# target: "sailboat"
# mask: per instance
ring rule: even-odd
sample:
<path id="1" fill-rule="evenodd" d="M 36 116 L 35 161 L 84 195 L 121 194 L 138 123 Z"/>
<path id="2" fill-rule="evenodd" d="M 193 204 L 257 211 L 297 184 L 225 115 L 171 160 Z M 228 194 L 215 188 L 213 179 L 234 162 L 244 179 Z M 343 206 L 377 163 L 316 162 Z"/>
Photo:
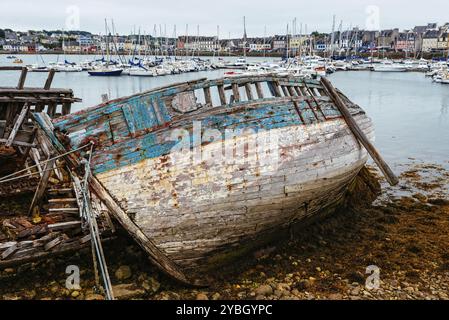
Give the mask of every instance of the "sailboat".
<path id="1" fill-rule="evenodd" d="M 115 67 L 111 67 L 110 55 L 109 40 L 109 35 L 108 31 L 107 22 L 105 18 L 106 39 L 106 43 L 107 59 L 106 65 L 102 65 L 87 72 L 91 76 L 121 76 L 123 69 Z"/>

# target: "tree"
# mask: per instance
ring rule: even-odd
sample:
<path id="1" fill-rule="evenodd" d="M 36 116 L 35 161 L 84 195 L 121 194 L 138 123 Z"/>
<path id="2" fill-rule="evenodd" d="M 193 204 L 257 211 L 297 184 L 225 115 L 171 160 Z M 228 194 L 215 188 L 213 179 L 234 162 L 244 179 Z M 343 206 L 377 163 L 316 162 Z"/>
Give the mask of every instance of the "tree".
<path id="1" fill-rule="evenodd" d="M 0 29 L 0 38 L 5 38 L 5 31 L 2 29 Z"/>

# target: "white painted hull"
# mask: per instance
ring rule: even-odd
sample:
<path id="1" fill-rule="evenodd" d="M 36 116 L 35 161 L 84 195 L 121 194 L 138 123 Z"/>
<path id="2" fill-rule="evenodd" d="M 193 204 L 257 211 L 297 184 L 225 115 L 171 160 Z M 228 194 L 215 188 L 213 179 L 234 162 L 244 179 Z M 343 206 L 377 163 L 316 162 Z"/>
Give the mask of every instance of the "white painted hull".
<path id="1" fill-rule="evenodd" d="M 281 229 L 337 205 L 344 195 L 348 186 L 367 161 L 367 154 L 355 139 L 341 118 L 314 125 L 287 127 L 270 131 L 280 137 L 280 159 L 277 165 L 256 166 L 246 163 L 240 163 L 218 166 L 194 165 L 189 161 L 190 155 L 184 155 L 183 159 L 171 165 L 169 156 L 145 160 L 138 163 L 96 175 L 114 197 L 120 201 L 122 206 L 147 236 L 172 259 L 183 267 L 208 266 L 208 257 L 222 250 L 236 247 L 241 243 Z M 374 133 L 371 120 L 364 115 L 357 115 L 356 120 L 367 135 L 374 141 Z M 217 147 L 216 143 L 201 147 L 207 153 Z"/>
<path id="2" fill-rule="evenodd" d="M 406 67 L 392 66 L 374 66 L 374 71 L 377 72 L 406 72 L 407 70 L 407 68 Z"/>
<path id="3" fill-rule="evenodd" d="M 154 72 L 150 71 L 142 70 L 130 70 L 129 72 L 128 70 L 128 75 L 132 76 L 147 77 L 152 77 L 154 76 Z"/>

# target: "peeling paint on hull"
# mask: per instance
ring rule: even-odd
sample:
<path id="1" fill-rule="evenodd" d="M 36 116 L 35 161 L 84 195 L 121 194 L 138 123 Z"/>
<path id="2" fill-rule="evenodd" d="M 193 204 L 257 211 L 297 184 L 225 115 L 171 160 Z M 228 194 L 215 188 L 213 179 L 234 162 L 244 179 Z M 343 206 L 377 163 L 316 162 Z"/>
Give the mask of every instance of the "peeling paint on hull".
<path id="1" fill-rule="evenodd" d="M 256 166 L 252 167 L 246 164 L 207 168 L 203 165 L 193 166 L 186 160 L 167 167 L 167 157 L 147 159 L 136 164 L 96 175 L 133 218 L 135 222 L 171 258 L 183 267 L 198 266 L 213 253 L 268 232 L 274 229 L 279 229 L 316 214 L 341 200 L 349 184 L 367 161 L 367 153 L 358 144 L 348 130 L 343 120 L 339 119 L 321 124 L 310 126 L 306 129 L 302 126 L 273 129 L 281 137 L 285 137 L 280 141 L 282 157 L 277 168 Z M 374 138 L 371 121 L 363 115 L 356 118 L 370 138 Z M 209 152 L 213 145 L 202 146 L 203 152 Z"/>
<path id="2" fill-rule="evenodd" d="M 295 78 L 268 77 L 222 79 L 177 84 L 113 101 L 53 121 L 54 128 L 65 134 L 66 145 L 74 149 L 94 140 L 95 148 L 92 158 L 92 169 L 96 176 L 133 221 L 136 227 L 172 260 L 184 268 L 208 267 L 210 261 L 225 251 L 240 252 L 241 244 L 249 242 L 255 243 L 271 234 L 325 211 L 332 211 L 344 197 L 349 185 L 367 161 L 367 154 L 351 133 L 341 114 L 319 82 Z M 342 95 L 351 113 L 370 140 L 375 140 L 372 123 L 363 110 Z M 214 155 L 235 149 L 242 151 L 233 161 L 210 162 L 197 155 Z M 258 153 L 258 144 L 246 146 L 250 141 L 264 141 L 276 137 L 276 153 Z M 231 139 L 209 139 L 202 136 L 216 132 L 223 138 L 228 130 L 239 133 Z M 211 88 L 217 89 L 221 105 L 215 106 L 211 98 Z M 206 103 L 197 103 L 196 91 L 203 91 Z M 179 136 L 189 147 L 178 151 Z M 269 93 L 263 91 L 262 85 L 267 85 Z M 253 97 L 256 88 L 258 99 Z"/>

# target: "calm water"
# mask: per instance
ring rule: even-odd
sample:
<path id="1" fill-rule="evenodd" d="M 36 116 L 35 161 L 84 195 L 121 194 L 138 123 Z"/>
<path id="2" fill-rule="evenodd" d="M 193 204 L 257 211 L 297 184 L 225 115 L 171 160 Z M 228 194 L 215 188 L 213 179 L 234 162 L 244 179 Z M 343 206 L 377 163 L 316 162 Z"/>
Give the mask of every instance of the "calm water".
<path id="1" fill-rule="evenodd" d="M 412 159 L 441 164 L 449 169 L 449 85 L 434 84 L 421 73 L 385 73 L 363 72 L 341 72 L 329 76 L 335 86 L 339 88 L 351 99 L 363 107 L 374 121 L 376 129 L 377 140 L 376 145 L 387 160 L 394 166 L 408 162 Z M 73 89 L 76 96 L 84 101 L 74 106 L 74 111 L 100 103 L 102 94 L 107 93 L 111 99 L 129 95 L 168 84 L 207 77 L 212 78 L 217 78 L 223 75 L 224 71 L 211 71 L 153 78 L 147 78 L 123 76 L 116 78 L 104 78 L 90 77 L 85 73 L 57 73 L 52 87 L 69 88 Z M 0 77 L 0 86 L 16 85 L 19 77 L 19 72 L 1 72 Z M 42 87 L 46 78 L 46 73 L 29 73 L 26 85 Z M 26 64 L 42 62 L 39 56 L 20 56 Z M 78 62 L 94 58 L 83 56 L 67 56 L 68 60 Z M 0 65 L 12 64 L 11 61 L 0 55 Z M 46 62 L 57 61 L 58 56 L 43 56 Z M 254 58 L 248 60 L 259 61 L 268 60 L 261 58 Z M 59 55 L 60 62 L 65 58 Z"/>
<path id="2" fill-rule="evenodd" d="M 342 72 L 331 75 L 331 79 L 336 86 L 348 95 L 350 99 L 362 106 L 373 120 L 376 128 L 376 145 L 388 161 L 395 165 L 406 162 L 410 162 L 410 158 L 423 161 L 442 164 L 449 169 L 449 85 L 445 85 L 434 83 L 422 73 L 387 73 L 365 72 Z"/>

